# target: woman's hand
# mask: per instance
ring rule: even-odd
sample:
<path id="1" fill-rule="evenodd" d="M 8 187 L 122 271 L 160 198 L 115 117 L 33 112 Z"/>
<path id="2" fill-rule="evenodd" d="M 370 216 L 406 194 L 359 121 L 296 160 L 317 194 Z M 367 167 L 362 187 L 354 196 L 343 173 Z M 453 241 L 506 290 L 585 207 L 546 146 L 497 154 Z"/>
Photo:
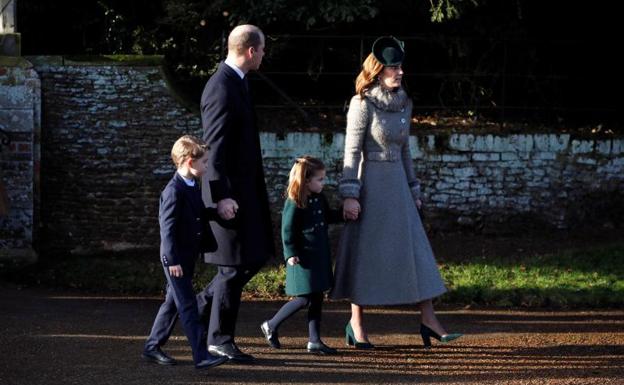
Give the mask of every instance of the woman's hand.
<path id="1" fill-rule="evenodd" d="M 360 205 L 357 199 L 351 198 L 346 198 L 343 203 L 343 216 L 345 220 L 357 220 L 361 209 Z"/>
<path id="2" fill-rule="evenodd" d="M 299 258 L 296 256 L 292 256 L 294 257 L 290 257 L 287 261 L 288 264 L 292 266 L 299 264 Z"/>

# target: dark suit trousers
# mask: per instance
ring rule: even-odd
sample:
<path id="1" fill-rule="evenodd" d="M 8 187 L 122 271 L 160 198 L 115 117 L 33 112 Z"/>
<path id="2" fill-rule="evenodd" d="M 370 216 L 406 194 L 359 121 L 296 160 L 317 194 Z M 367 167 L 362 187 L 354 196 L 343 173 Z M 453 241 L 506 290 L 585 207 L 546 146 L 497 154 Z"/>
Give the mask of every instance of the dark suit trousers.
<path id="1" fill-rule="evenodd" d="M 202 292 L 197 294 L 197 302 L 200 316 L 204 319 L 209 319 L 207 342 L 208 345 L 219 345 L 234 342 L 235 330 L 241 299 L 242 289 L 249 281 L 260 269 L 262 265 L 256 266 L 218 266 L 217 273 L 213 279 Z"/>
<path id="2" fill-rule="evenodd" d="M 145 344 L 145 350 L 150 350 L 164 345 L 169 338 L 172 332 L 179 314 L 184 332 L 192 349 L 193 361 L 197 363 L 207 358 L 207 350 L 205 336 L 205 326 L 200 320 L 197 311 L 197 304 L 192 285 L 192 281 L 193 269 L 183 267 L 183 277 L 177 278 L 170 276 L 168 268 L 164 267 L 167 283 L 167 288 L 165 300 L 160 307 L 156 317 L 150 334 Z"/>

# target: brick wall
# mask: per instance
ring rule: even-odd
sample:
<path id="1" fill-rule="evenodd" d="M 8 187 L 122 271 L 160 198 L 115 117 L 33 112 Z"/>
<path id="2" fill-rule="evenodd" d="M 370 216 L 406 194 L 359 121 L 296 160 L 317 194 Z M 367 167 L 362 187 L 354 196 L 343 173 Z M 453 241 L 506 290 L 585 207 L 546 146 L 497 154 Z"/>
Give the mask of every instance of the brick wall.
<path id="1" fill-rule="evenodd" d="M 0 57 L 0 127 L 5 133 L 0 139 L 4 139 L 9 143 L 0 147 L 0 181 L 8 199 L 8 213 L 0 218 L 0 258 L 31 259 L 36 255 L 33 248 L 37 235 L 35 223 L 37 219 L 39 198 L 39 177 L 38 173 L 39 161 L 40 109 L 40 83 L 38 75 L 28 61 L 18 58 Z"/>

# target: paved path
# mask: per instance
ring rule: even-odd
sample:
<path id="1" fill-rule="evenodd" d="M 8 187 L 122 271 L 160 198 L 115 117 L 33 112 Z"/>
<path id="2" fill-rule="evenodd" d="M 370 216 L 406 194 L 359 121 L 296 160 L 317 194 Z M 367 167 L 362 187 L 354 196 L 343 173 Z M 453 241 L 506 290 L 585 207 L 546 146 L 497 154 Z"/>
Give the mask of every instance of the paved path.
<path id="1" fill-rule="evenodd" d="M 436 346 L 430 351 L 424 351 L 419 337 L 415 334 L 418 324 L 412 312 L 405 308 L 372 309 L 368 316 L 372 340 L 380 347 L 370 353 L 344 348 L 343 328 L 348 316 L 348 303 L 330 303 L 324 312 L 323 333 L 328 344 L 340 348 L 341 355 L 334 357 L 318 357 L 305 354 L 305 316 L 301 312 L 281 329 L 283 350 L 269 350 L 259 333 L 258 324 L 278 309 L 282 302 L 247 301 L 243 303 L 239 321 L 238 345 L 258 358 L 256 365 L 227 364 L 207 371 L 197 371 L 192 367 L 189 350 L 179 328 L 165 350 L 182 362 L 176 367 L 164 367 L 142 362 L 140 356 L 143 341 L 160 302 L 159 298 L 137 297 L 108 297 L 33 289 L 20 289 L 2 284 L 0 292 L 0 384 L 240 384 L 294 383 L 299 384 L 369 384 L 392 383 L 459 384 L 624 384 L 624 311 L 532 311 L 452 309 L 438 312 L 449 330 L 466 332 L 467 336 L 453 344 Z"/>

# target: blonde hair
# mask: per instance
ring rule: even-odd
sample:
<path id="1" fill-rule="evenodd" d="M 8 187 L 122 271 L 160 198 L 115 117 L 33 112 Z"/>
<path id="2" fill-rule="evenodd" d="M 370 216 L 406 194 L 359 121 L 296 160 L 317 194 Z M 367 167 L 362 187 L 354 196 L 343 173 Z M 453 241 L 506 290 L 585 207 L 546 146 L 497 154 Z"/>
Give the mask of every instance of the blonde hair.
<path id="1" fill-rule="evenodd" d="M 358 94 L 362 97 L 364 97 L 364 92 L 370 88 L 373 83 L 377 82 L 377 76 L 383 71 L 384 65 L 376 59 L 372 52 L 370 53 L 363 63 L 361 72 L 359 74 L 356 79 L 356 84 L 355 88 L 356 94 Z"/>
<path id="2" fill-rule="evenodd" d="M 174 164 L 178 169 L 190 158 L 194 160 L 201 158 L 209 150 L 209 146 L 201 139 L 191 135 L 185 135 L 177 139 L 172 148 L 171 153 L 171 157 Z"/>
<path id="3" fill-rule="evenodd" d="M 306 207 L 307 191 L 303 187 L 308 179 L 314 176 L 318 171 L 325 170 L 325 166 L 321 160 L 310 156 L 303 156 L 296 159 L 295 163 L 292 168 L 289 175 L 289 182 L 287 190 L 287 197 L 295 202 L 297 207 L 302 208 Z"/>

